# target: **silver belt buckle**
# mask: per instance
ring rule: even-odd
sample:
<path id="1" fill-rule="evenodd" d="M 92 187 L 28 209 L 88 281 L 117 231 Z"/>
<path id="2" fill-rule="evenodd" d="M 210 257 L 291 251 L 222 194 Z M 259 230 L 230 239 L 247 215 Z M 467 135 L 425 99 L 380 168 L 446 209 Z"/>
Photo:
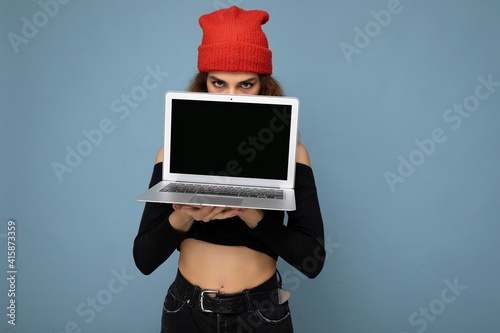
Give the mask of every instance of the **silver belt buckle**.
<path id="1" fill-rule="evenodd" d="M 204 308 L 204 295 L 207 294 L 217 294 L 220 292 L 217 290 L 202 290 L 200 294 L 200 305 L 202 312 L 206 312 L 209 313 L 214 312 L 214 311 L 207 309 Z"/>

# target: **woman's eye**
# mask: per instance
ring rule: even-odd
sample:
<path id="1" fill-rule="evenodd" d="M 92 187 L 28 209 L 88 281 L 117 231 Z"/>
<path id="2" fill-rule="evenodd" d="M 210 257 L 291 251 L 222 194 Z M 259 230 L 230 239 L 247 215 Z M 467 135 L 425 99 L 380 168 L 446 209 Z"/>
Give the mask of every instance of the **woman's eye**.
<path id="1" fill-rule="evenodd" d="M 242 83 L 241 86 L 242 88 L 247 89 L 251 88 L 253 85 L 252 83 Z"/>
<path id="2" fill-rule="evenodd" d="M 223 87 L 224 83 L 221 81 L 213 81 L 213 85 L 218 88 L 219 88 Z"/>

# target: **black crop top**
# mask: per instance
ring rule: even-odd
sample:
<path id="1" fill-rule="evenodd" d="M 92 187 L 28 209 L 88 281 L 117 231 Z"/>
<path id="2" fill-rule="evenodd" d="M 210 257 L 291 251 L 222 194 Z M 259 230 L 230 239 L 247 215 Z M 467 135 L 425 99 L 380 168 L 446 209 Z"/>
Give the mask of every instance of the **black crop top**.
<path id="1" fill-rule="evenodd" d="M 150 274 L 166 260 L 179 247 L 181 242 L 187 238 L 193 238 L 216 244 L 232 246 L 244 246 L 266 254 L 277 260 L 279 256 L 312 279 L 317 276 L 322 269 L 325 257 L 323 224 L 312 169 L 304 164 L 297 163 L 295 184 L 296 210 L 288 212 L 288 223 L 284 226 L 284 212 L 264 210 L 264 217 L 253 230 L 248 225 L 238 217 L 207 222 L 195 221 L 189 231 L 185 233 L 179 232 L 172 227 L 168 219 L 174 208 L 171 204 L 153 203 L 146 202 L 138 233 L 134 242 L 133 254 L 136 265 L 143 274 Z M 149 188 L 162 180 L 162 163 L 157 163 L 154 168 Z"/>

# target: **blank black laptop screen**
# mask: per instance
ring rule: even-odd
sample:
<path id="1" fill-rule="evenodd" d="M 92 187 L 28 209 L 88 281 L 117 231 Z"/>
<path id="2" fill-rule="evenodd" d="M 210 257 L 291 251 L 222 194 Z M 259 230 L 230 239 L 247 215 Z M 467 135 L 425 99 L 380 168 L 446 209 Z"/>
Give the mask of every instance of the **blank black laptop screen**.
<path id="1" fill-rule="evenodd" d="M 273 179 L 286 180 L 289 149 L 290 131 L 291 105 L 252 104 L 248 103 L 182 100 L 172 100 L 170 172 L 187 174 L 231 176 L 249 178 Z"/>

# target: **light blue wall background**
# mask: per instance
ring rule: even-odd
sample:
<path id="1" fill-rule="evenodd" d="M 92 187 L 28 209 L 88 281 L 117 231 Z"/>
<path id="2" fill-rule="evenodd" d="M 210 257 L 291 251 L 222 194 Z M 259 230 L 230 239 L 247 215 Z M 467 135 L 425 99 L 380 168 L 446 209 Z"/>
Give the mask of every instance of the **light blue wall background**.
<path id="1" fill-rule="evenodd" d="M 196 49 L 201 39 L 198 16 L 233 2 L 247 9 L 267 9 L 271 21 L 264 26 L 274 55 L 274 75 L 282 81 L 288 94 L 301 98 L 301 133 L 312 159 L 324 216 L 328 258 L 322 275 L 310 281 L 279 260 L 286 287 L 292 291 L 292 307 L 296 332 L 388 333 L 417 332 L 498 332 L 500 301 L 500 153 L 500 44 L 500 2 L 493 0 L 473 1 L 431 0 L 290 1 L 221 0 L 217 1 L 71 1 L 56 8 L 50 0 L 35 1 L 5 0 L 0 3 L 1 188 L 0 227 L 1 264 L 1 332 L 158 332 L 162 301 L 176 270 L 176 256 L 147 278 L 135 268 L 131 251 L 143 206 L 134 198 L 146 188 L 162 137 L 162 99 L 164 91 L 184 89 L 189 78 L 196 72 Z M 7 221 L 15 220 L 17 237 L 16 326 L 7 325 Z M 54 170 L 54 162 L 67 165 L 68 147 L 87 153 L 59 178 Z M 107 131 L 90 147 L 84 133 L 100 127 Z M 153 69 L 161 74 L 145 88 L 143 80 Z M 137 99 L 127 106 L 121 96 L 134 94 Z M 30 30 L 27 22 L 39 24 L 38 31 Z M 492 81 L 488 89 L 478 77 Z M 393 12 L 390 19 L 382 14 L 389 8 Z M 17 44 L 8 40 L 18 34 Z"/>

